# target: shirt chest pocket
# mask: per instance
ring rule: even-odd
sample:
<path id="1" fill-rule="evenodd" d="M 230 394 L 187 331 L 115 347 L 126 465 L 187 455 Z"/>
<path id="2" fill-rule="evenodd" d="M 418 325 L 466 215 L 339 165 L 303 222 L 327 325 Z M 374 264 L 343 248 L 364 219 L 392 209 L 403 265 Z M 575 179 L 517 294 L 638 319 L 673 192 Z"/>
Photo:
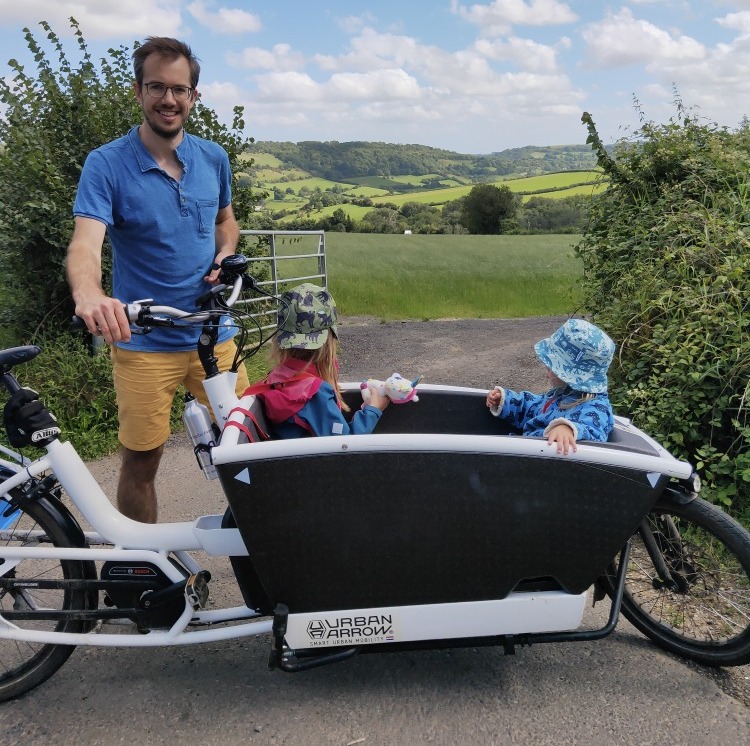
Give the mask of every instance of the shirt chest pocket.
<path id="1" fill-rule="evenodd" d="M 199 233 L 204 234 L 211 234 L 214 230 L 216 219 L 218 212 L 218 198 L 209 200 L 196 200 L 198 221 Z"/>

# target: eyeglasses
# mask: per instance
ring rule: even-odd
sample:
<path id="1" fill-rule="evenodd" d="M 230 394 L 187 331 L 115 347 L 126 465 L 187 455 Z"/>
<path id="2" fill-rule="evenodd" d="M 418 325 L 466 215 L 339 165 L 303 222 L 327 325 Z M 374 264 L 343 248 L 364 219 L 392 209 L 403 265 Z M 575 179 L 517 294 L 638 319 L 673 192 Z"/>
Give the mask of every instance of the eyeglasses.
<path id="1" fill-rule="evenodd" d="M 178 101 L 184 101 L 190 98 L 194 90 L 193 88 L 179 85 L 173 86 L 168 86 L 159 82 L 143 83 L 149 97 L 160 99 L 164 97 L 169 89 L 171 91 L 174 99 Z"/>

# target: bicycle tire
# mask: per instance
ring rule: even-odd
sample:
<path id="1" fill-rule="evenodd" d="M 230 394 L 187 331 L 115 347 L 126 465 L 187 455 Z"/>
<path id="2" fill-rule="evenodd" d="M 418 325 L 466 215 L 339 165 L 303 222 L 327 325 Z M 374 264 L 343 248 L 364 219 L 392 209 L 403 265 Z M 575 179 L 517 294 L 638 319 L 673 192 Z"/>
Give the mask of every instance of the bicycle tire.
<path id="1" fill-rule="evenodd" d="M 750 533 L 724 512 L 699 497 L 683 504 L 662 497 L 649 513 L 646 520 L 673 576 L 671 588 L 660 578 L 644 543 L 641 527 L 633 537 L 622 602 L 622 615 L 654 643 L 665 650 L 707 666 L 737 666 L 750 662 Z M 605 590 L 612 596 L 615 564 L 609 570 Z"/>
<path id="2" fill-rule="evenodd" d="M 71 655 L 76 646 L 36 643 L 13 640 L 0 640 L 0 702 L 17 698 L 43 683 L 56 672 Z M 0 546 L 28 546 L 38 543 L 51 543 L 55 546 L 70 547 L 78 545 L 55 508 L 55 498 L 41 497 L 26 501 L 10 525 L 2 530 Z M 88 609 L 89 597 L 85 590 L 24 588 L 22 592 L 14 592 L 0 588 L 0 614 L 8 609 L 23 607 L 71 610 Z M 72 579 L 86 579 L 89 575 L 85 562 L 76 560 L 23 560 L 10 570 L 17 578 Z M 36 620 L 24 621 L 18 620 L 13 623 L 27 629 L 50 629 L 63 632 L 79 632 L 91 630 L 90 624 L 81 620 Z M 0 505 L 7 508 L 7 503 L 0 499 Z M 4 574 L 0 559 L 0 575 Z"/>

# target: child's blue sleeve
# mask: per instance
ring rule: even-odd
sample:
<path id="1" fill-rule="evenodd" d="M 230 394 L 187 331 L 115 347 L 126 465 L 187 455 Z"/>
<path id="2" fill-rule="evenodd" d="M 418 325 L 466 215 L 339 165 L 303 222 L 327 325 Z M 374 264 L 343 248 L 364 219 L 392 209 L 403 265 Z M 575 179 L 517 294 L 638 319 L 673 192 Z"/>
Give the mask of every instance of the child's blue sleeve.
<path id="1" fill-rule="evenodd" d="M 584 440 L 606 442 L 614 426 L 614 418 L 611 405 L 607 396 L 600 396 L 593 400 L 585 402 L 564 415 L 566 419 L 574 423 L 577 430 L 577 440 Z"/>
<path id="2" fill-rule="evenodd" d="M 323 383 L 318 391 L 306 405 L 299 411 L 298 416 L 306 422 L 316 436 L 346 435 L 353 434 L 368 434 L 372 432 L 377 424 L 382 413 L 379 409 L 368 405 L 357 411 L 349 422 L 338 407 L 333 389 L 329 384 Z"/>
<path id="3" fill-rule="evenodd" d="M 529 391 L 515 392 L 509 389 L 504 389 L 504 398 L 503 405 L 498 414 L 499 418 L 509 423 L 518 429 L 523 429 L 528 420 L 535 415 L 544 399 L 544 395 L 535 394 Z"/>

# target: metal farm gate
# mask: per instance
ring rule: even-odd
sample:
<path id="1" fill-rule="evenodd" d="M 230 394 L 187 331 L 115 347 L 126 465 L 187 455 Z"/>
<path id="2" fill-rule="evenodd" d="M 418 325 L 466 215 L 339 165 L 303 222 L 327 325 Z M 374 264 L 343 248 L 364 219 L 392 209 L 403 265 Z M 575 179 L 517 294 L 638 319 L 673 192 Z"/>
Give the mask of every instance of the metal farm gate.
<path id="1" fill-rule="evenodd" d="M 288 289 L 303 282 L 310 282 L 327 288 L 327 276 L 324 231 L 240 230 L 241 244 L 239 248 L 246 254 L 250 263 L 249 272 L 255 277 L 260 288 L 271 295 L 276 296 Z M 249 315 L 255 319 L 260 331 L 275 328 L 278 303 L 261 297 L 247 301 Z"/>

